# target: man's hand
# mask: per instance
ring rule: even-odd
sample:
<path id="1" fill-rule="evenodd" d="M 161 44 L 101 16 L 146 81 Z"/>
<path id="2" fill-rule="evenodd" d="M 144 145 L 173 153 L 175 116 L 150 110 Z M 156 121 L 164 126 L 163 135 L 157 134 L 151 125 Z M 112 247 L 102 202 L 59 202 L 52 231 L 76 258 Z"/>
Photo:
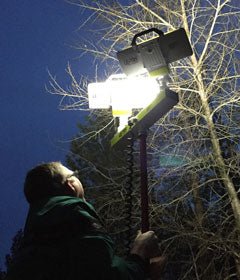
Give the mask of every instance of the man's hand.
<path id="1" fill-rule="evenodd" d="M 144 233 L 141 233 L 140 230 L 134 242 L 133 247 L 131 251 L 131 254 L 135 254 L 142 258 L 145 261 L 149 262 L 150 259 L 156 257 L 158 257 L 160 254 L 159 246 L 157 237 L 153 231 L 149 231 Z"/>
<path id="2" fill-rule="evenodd" d="M 150 265 L 149 269 L 150 279 L 153 280 L 159 280 L 163 279 L 162 277 L 166 262 L 166 258 L 161 256 L 160 256 L 158 257 L 157 257 L 150 259 Z"/>

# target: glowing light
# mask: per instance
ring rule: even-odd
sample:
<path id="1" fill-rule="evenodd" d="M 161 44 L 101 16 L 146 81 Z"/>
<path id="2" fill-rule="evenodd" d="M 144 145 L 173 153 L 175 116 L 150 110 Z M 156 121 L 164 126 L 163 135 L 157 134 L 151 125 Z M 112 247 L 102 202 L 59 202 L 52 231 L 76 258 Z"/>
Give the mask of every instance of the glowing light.
<path id="1" fill-rule="evenodd" d="M 149 104 L 156 96 L 160 91 L 160 87 L 158 83 L 155 78 L 149 77 L 134 77 L 128 78 L 123 74 L 111 75 L 106 82 L 100 83 L 90 83 L 88 86 L 89 104 L 89 108 L 94 109 L 106 109 L 112 106 L 112 111 L 130 111 L 134 108 L 143 108 Z"/>
<path id="2" fill-rule="evenodd" d="M 105 83 L 92 83 L 88 84 L 88 90 L 89 104 L 89 108 L 94 109 L 108 109 L 110 106 L 111 100 L 109 88 L 107 87 Z"/>
<path id="3" fill-rule="evenodd" d="M 91 83 L 88 85 L 89 107 L 91 109 L 107 109 L 112 107 L 112 115 L 115 117 L 119 117 L 119 123 L 118 132 L 122 129 L 127 125 L 128 121 L 128 117 L 131 116 L 133 108 L 143 108 L 150 104 L 160 91 L 160 86 L 156 79 L 148 76 L 140 77 L 128 77 L 124 74 L 118 74 L 112 75 L 104 82 L 100 83 Z"/>

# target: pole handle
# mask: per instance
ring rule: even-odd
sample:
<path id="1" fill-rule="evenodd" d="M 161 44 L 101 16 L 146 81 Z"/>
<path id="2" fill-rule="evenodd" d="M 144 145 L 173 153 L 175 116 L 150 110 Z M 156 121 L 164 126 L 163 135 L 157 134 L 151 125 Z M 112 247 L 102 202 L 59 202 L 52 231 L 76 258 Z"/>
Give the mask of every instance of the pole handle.
<path id="1" fill-rule="evenodd" d="M 131 44 L 132 46 L 136 46 L 137 45 L 136 42 L 137 38 L 141 36 L 145 35 L 151 32 L 154 32 L 158 34 L 160 36 L 158 37 L 163 36 L 164 36 L 164 35 L 163 31 L 160 30 L 156 28 L 152 28 L 147 30 L 146 30 L 138 33 L 134 36 Z"/>

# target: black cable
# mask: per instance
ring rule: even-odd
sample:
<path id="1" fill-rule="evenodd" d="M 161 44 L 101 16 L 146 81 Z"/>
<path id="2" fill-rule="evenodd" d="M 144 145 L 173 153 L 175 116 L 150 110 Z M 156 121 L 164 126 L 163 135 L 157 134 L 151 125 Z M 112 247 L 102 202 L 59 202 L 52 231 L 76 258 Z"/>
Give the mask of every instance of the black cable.
<path id="1" fill-rule="evenodd" d="M 133 174 L 134 158 L 133 154 L 134 150 L 134 142 L 133 135 L 130 135 L 130 137 L 126 139 L 128 143 L 126 147 L 126 155 L 127 155 L 126 159 L 127 163 L 126 168 L 127 171 L 126 178 L 125 193 L 126 191 L 125 208 L 126 229 L 126 247 L 129 254 L 131 242 L 131 234 L 132 226 L 131 222 L 132 218 L 132 214 L 133 202 L 132 204 L 133 196 L 132 194 L 133 190 Z"/>

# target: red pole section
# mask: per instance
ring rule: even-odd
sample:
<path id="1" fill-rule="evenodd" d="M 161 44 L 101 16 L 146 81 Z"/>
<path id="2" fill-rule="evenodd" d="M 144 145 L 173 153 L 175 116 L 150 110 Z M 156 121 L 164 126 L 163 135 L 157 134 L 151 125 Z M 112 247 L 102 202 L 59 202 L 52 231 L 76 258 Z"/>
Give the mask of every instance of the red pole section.
<path id="1" fill-rule="evenodd" d="M 149 226 L 148 207 L 148 184 L 147 165 L 147 159 L 146 144 L 147 132 L 145 131 L 140 133 L 139 132 L 140 150 L 140 160 L 141 180 L 141 220 L 142 224 L 141 227 L 142 233 L 143 233 L 149 230 Z"/>

